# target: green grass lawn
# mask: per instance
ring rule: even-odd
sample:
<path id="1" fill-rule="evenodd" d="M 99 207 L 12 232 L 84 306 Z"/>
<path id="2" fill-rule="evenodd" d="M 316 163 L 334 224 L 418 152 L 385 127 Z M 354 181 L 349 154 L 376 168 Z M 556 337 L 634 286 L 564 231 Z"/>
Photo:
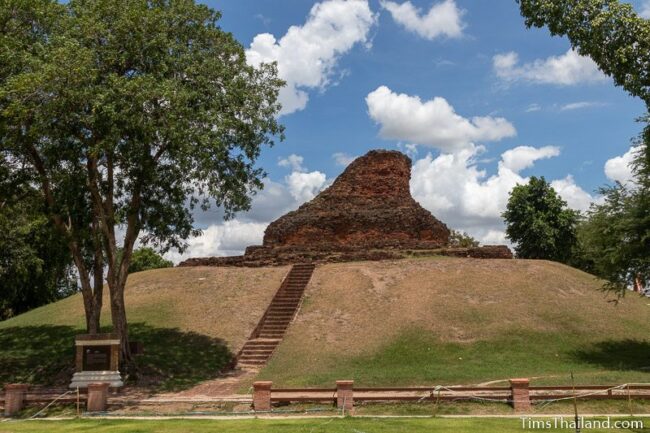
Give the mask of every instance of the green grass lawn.
<path id="1" fill-rule="evenodd" d="M 308 363 L 302 358 L 292 359 L 281 355 L 273 360 L 261 373 L 260 378 L 275 381 L 278 386 L 332 386 L 337 379 L 354 378 L 356 386 L 391 386 L 477 383 L 516 377 L 531 377 L 534 384 L 570 384 L 570 375 L 573 371 L 578 384 L 619 384 L 631 382 L 650 382 L 650 342 L 642 340 L 629 340 L 590 342 L 569 333 L 518 332 L 493 338 L 489 340 L 466 343 L 441 342 L 429 334 L 413 331 L 403 334 L 371 355 L 333 357 L 328 360 L 321 359 L 317 362 Z M 299 367 L 304 361 L 306 369 Z"/>
<path id="2" fill-rule="evenodd" d="M 517 418 L 511 419 L 454 419 L 434 418 L 424 419 L 406 418 L 398 419 L 364 418 L 326 419 L 260 420 L 96 420 L 8 422 L 0 423 L 0 433 L 40 433 L 46 431 L 51 433 L 66 432 L 123 433 L 200 433 L 206 432 L 233 433 L 339 433 L 389 433 L 401 432 L 416 433 L 421 432 L 432 433 L 436 432 L 477 433 L 503 433 L 529 431 L 536 431 L 522 426 L 523 421 Z M 646 429 L 596 429 L 587 430 L 591 432 L 639 432 L 650 431 Z M 576 432 L 571 429 L 551 429 L 557 432 Z"/>

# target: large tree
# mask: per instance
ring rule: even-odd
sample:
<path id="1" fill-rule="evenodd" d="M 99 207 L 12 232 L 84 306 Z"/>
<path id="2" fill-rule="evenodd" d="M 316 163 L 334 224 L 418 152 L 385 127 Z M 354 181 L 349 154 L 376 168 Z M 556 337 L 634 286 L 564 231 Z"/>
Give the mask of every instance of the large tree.
<path id="1" fill-rule="evenodd" d="M 578 250 L 581 267 L 608 281 L 606 286 L 623 294 L 628 287 L 643 288 L 650 279 L 650 164 L 643 143 L 637 150 L 634 162 L 635 182 L 625 185 L 618 183 L 600 189 L 604 199 L 603 203 L 593 205 L 589 211 L 586 220 L 579 225 L 578 232 L 579 246 Z M 650 127 L 644 133 L 646 140 L 650 138 Z"/>
<path id="2" fill-rule="evenodd" d="M 543 177 L 539 178 L 532 176 L 528 184 L 515 186 L 510 194 L 506 209 L 503 214 L 506 224 L 506 235 L 515 245 L 516 255 L 520 258 L 553 260 L 563 262 L 569 261 L 576 238 L 575 230 L 578 219 L 578 213 L 568 208 L 566 203 L 546 181 Z"/>
<path id="3" fill-rule="evenodd" d="M 261 65 L 258 69 L 247 65 L 243 46 L 217 25 L 221 14 L 191 0 L 72 0 L 64 6 L 49 0 L 3 0 L 0 18 L 3 77 L 0 87 L 0 127 L 3 158 L 18 172 L 37 183 L 52 221 L 65 237 L 79 274 L 87 312 L 97 316 L 89 319 L 89 331 L 97 331 L 99 315 L 91 302 L 100 301 L 102 277 L 109 288 L 113 330 L 120 335 L 125 362 L 130 360 L 124 291 L 136 238 L 163 250 L 173 247 L 183 249 L 189 236 L 199 233 L 193 227 L 192 209 L 197 205 L 207 206 L 210 199 L 223 208 L 227 217 L 250 206 L 250 195 L 262 186 L 263 171 L 255 165 L 262 148 L 282 136 L 283 129 L 276 119 L 280 107 L 276 100 L 281 83 L 274 65 Z M 20 58 L 19 67 L 7 66 L 7 58 Z M 30 38 L 14 37 L 19 29 Z"/>

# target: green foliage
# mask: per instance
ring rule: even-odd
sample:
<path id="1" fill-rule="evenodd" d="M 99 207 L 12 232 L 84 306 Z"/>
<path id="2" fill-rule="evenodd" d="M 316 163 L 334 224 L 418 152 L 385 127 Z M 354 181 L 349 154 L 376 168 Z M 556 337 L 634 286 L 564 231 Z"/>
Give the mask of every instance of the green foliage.
<path id="1" fill-rule="evenodd" d="M 560 198 L 553 188 L 546 181 L 544 177 L 538 178 L 533 176 L 527 185 L 518 185 L 511 191 L 505 212 L 502 215 L 507 225 L 506 232 L 507 237 L 516 244 L 515 250 L 518 257 L 532 259 L 544 259 L 565 262 L 570 261 L 572 248 L 576 242 L 575 228 L 578 220 L 578 213 L 568 208 L 566 202 Z"/>
<path id="2" fill-rule="evenodd" d="M 605 199 L 603 203 L 592 206 L 585 221 L 579 225 L 578 230 L 580 267 L 609 281 L 606 287 L 624 293 L 626 288 L 634 285 L 636 280 L 646 283 L 650 281 L 650 209 L 650 167 L 647 158 L 648 153 L 641 147 L 635 159 L 635 168 L 637 183 L 628 186 L 619 184 L 602 188 L 601 193 Z"/>
<path id="3" fill-rule="evenodd" d="M 632 95 L 640 97 L 650 107 L 650 70 L 647 66 L 650 62 L 650 21 L 637 15 L 630 3 L 622 3 L 617 0 L 517 0 L 528 27 L 548 27 L 552 35 L 566 36 L 579 54 L 591 57 L 602 71 L 613 78 L 616 85 L 621 86 Z"/>
<path id="4" fill-rule="evenodd" d="M 129 269 L 129 273 L 133 273 L 153 269 L 173 267 L 173 263 L 170 261 L 165 259 L 154 250 L 151 248 L 144 247 L 134 250 Z"/>
<path id="5" fill-rule="evenodd" d="M 46 0 L 3 0 L 0 12 L 0 153 L 13 175 L 38 186 L 54 224 L 63 233 L 77 266 L 85 305 L 98 314 L 104 277 L 111 292 L 111 314 L 128 359 L 126 321 L 123 292 L 136 239 L 165 251 L 170 248 L 185 249 L 187 237 L 200 233 L 193 226 L 192 209 L 198 205 L 206 209 L 212 201 L 222 208 L 227 218 L 250 207 L 251 195 L 262 186 L 263 170 L 255 165 L 263 147 L 283 138 L 283 127 L 277 122 L 279 89 L 282 85 L 275 64 L 247 65 L 243 46 L 219 27 L 220 13 L 190 0 L 72 0 L 64 4 Z M 125 235 L 119 247 L 116 233 L 119 229 Z M 97 316 L 87 321 L 97 324 Z"/>
<path id="6" fill-rule="evenodd" d="M 0 189 L 4 190 L 5 201 L 0 201 L 0 277 L 0 321 L 67 296 L 77 291 L 76 280 L 71 272 L 72 259 L 62 236 L 53 228 L 44 212 L 35 191 L 29 190 L 9 192 L 3 186 L 7 185 L 0 180 Z"/>
<path id="7" fill-rule="evenodd" d="M 455 247 L 466 248 L 474 247 L 478 247 L 480 243 L 475 239 L 471 236 L 465 232 L 455 231 L 457 230 L 451 230 L 450 237 L 450 244 Z"/>

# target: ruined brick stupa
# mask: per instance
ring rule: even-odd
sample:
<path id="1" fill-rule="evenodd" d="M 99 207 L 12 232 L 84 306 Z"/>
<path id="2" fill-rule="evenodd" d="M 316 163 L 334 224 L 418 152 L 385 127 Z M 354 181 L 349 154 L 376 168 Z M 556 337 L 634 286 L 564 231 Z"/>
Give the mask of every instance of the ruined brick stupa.
<path id="1" fill-rule="evenodd" d="M 445 224 L 440 221 L 413 199 L 410 193 L 411 159 L 398 151 L 373 150 L 351 163 L 331 186 L 294 211 L 288 213 L 271 223 L 265 231 L 263 245 L 248 247 L 244 256 L 228 257 L 194 258 L 183 262 L 180 266 L 205 265 L 225 265 L 258 266 L 306 261 L 336 261 L 399 258 L 408 250 L 434 250 L 438 254 L 491 258 L 511 258 L 512 254 L 506 246 L 493 246 L 465 249 L 451 247 L 449 243 L 450 231 Z"/>
<path id="2" fill-rule="evenodd" d="M 331 186 L 295 211 L 290 212 L 270 224 L 266 230 L 263 243 L 265 247 L 301 246 L 308 247 L 319 245 L 323 248 L 335 249 L 339 247 L 380 248 L 390 247 L 399 248 L 436 248 L 448 245 L 450 230 L 412 198 L 409 188 L 411 159 L 398 151 L 374 150 L 352 162 Z"/>

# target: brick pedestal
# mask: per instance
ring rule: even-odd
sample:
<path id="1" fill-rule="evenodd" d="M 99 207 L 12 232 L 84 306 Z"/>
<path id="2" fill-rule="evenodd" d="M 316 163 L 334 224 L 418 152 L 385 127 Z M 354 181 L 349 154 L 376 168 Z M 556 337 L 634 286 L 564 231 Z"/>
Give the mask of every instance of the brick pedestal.
<path id="1" fill-rule="evenodd" d="M 337 408 L 342 409 L 347 412 L 352 412 L 354 404 L 353 389 L 354 380 L 340 380 L 336 381 L 337 395 Z"/>
<path id="2" fill-rule="evenodd" d="M 257 381 L 253 383 L 253 409 L 256 411 L 271 411 L 271 393 L 272 381 Z"/>
<path id="3" fill-rule="evenodd" d="M 513 407 L 516 412 L 526 412 L 530 410 L 531 406 L 529 388 L 529 379 L 523 378 L 516 379 L 510 379 L 511 393 L 511 398 Z"/>
<path id="4" fill-rule="evenodd" d="M 108 397 L 109 383 L 92 383 L 88 385 L 88 389 L 87 412 L 99 412 L 107 410 L 107 401 Z"/>
<path id="5" fill-rule="evenodd" d="M 25 396 L 27 392 L 29 386 L 26 384 L 9 384 L 5 386 L 5 392 L 4 415 L 7 416 L 12 416 L 16 414 L 23 409 L 25 400 Z"/>

